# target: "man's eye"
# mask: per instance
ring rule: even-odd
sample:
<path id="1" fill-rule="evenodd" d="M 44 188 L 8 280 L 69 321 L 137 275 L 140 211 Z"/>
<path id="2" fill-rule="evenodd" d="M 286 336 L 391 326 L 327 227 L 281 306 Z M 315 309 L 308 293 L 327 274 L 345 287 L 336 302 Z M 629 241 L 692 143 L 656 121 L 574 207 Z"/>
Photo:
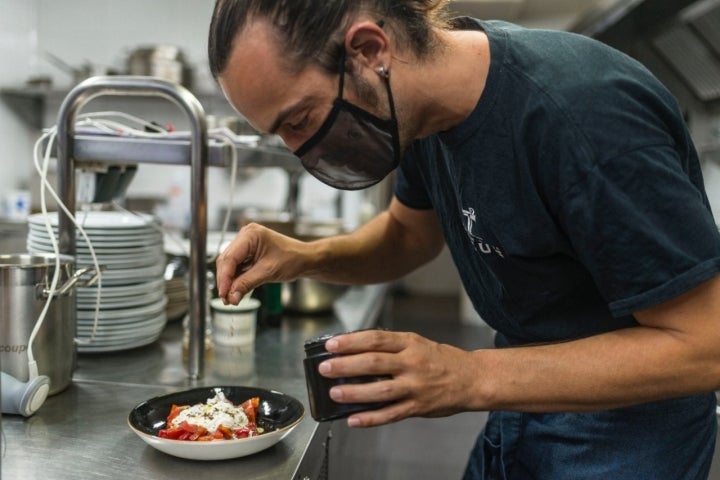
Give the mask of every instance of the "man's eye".
<path id="1" fill-rule="evenodd" d="M 294 131 L 300 131 L 304 129 L 307 126 L 308 122 L 308 116 L 305 116 L 301 121 L 291 124 L 290 123 L 290 128 Z"/>

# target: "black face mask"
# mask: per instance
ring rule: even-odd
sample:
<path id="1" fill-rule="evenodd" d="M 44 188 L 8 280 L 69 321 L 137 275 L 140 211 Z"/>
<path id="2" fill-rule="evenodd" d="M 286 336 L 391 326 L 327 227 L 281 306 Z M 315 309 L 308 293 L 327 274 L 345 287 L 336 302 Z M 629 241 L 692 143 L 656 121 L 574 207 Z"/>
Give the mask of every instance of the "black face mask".
<path id="1" fill-rule="evenodd" d="M 353 104 L 346 102 L 343 97 L 345 66 L 345 54 L 343 51 L 340 62 L 339 93 L 328 116 L 318 131 L 293 153 L 299 157 L 305 169 L 319 180 L 328 185 L 341 190 L 357 190 L 367 188 L 380 182 L 399 165 L 400 153 L 398 127 L 394 104 L 387 71 L 381 70 L 387 90 L 391 119 L 383 120 Z"/>

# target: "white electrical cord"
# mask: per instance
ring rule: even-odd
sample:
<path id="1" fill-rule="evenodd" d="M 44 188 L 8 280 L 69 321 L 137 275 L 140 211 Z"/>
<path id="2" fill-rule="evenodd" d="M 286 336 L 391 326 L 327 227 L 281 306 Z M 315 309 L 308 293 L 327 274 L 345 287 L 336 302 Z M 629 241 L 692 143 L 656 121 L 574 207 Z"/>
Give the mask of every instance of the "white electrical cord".
<path id="1" fill-rule="evenodd" d="M 95 316 L 90 340 L 86 342 L 76 339 L 77 343 L 91 343 L 95 338 L 99 321 L 100 303 L 102 288 L 102 276 L 99 263 L 93 246 L 87 234 L 83 228 L 61 200 L 47 179 L 47 171 L 53 144 L 57 134 L 57 129 L 53 128 L 39 138 L 35 145 L 33 158 L 36 169 L 40 175 L 41 183 L 40 193 L 41 201 L 41 209 L 55 258 L 55 269 L 48 293 L 48 297 L 32 331 L 28 344 L 28 357 L 30 373 L 30 379 L 37 378 L 37 365 L 32 353 L 32 344 L 43 323 L 50 305 L 56 292 L 61 267 L 60 262 L 60 254 L 57 240 L 48 215 L 45 191 L 49 192 L 60 208 L 72 222 L 87 244 L 90 252 L 97 277 L 97 289 L 95 305 Z M 41 167 L 39 161 L 41 144 L 47 139 L 47 143 Z"/>
<path id="2" fill-rule="evenodd" d="M 234 200 L 238 163 L 238 157 L 234 142 L 227 136 L 224 135 L 215 137 L 224 144 L 229 146 L 231 150 L 230 193 L 229 192 L 228 204 L 221 230 L 220 239 L 217 246 L 216 256 L 220 255 L 226 232 L 228 228 Z"/>
<path id="3" fill-rule="evenodd" d="M 228 129 L 217 129 L 209 133 L 209 137 L 214 139 L 230 148 L 231 155 L 230 166 L 230 192 L 228 198 L 228 205 L 222 223 L 219 241 L 215 250 L 215 255 L 219 256 L 224 243 L 232 212 L 232 206 L 234 202 L 235 190 L 237 180 L 238 158 L 237 151 L 235 144 L 230 136 Z M 176 233 L 159 225 L 152 224 L 152 227 L 167 236 L 171 241 L 175 242 L 188 257 L 190 252 L 186 250 L 186 246 Z M 141 217 L 139 213 L 126 209 L 113 200 L 112 204 L 114 209 L 130 214 Z M 118 112 L 102 112 L 103 115 L 111 115 Z M 140 122 L 145 122 L 128 115 L 126 115 Z M 131 130 L 124 126 L 124 131 L 129 132 Z M 153 124 L 149 124 L 156 128 L 159 128 Z M 178 135 L 187 135 L 182 132 Z M 94 113 L 87 115 L 94 116 Z M 147 132 L 139 132 L 144 134 Z"/>
<path id="4" fill-rule="evenodd" d="M 95 120 L 99 120 L 103 117 L 115 117 L 129 120 L 138 124 L 141 126 L 154 131 L 154 136 L 168 134 L 169 132 L 165 129 L 153 123 L 127 113 L 118 111 L 102 111 L 83 114 L 78 116 L 78 120 L 88 119 Z M 131 131 L 135 134 L 142 133 L 150 133 L 138 130 L 118 122 L 112 122 L 121 128 L 118 129 L 121 131 L 127 130 Z M 119 132 L 112 132 L 116 134 Z"/>
<path id="5" fill-rule="evenodd" d="M 29 381 L 37 378 L 39 373 L 36 360 L 34 358 L 32 347 L 35 338 L 39 330 L 43 323 L 57 287 L 61 267 L 60 263 L 59 250 L 54 233 L 49 221 L 45 196 L 45 188 L 41 187 L 40 191 L 41 203 L 41 207 L 46 229 L 48 233 L 55 256 L 55 267 L 52 278 L 48 297 L 35 324 L 28 341 L 27 353 L 28 361 Z M 35 166 L 43 181 L 46 181 L 48 162 L 43 162 L 42 168 L 38 162 L 38 147 L 45 138 L 48 138 L 48 145 L 51 146 L 56 135 L 54 130 L 49 135 L 45 135 L 39 139 L 35 146 L 34 153 L 34 160 Z"/>

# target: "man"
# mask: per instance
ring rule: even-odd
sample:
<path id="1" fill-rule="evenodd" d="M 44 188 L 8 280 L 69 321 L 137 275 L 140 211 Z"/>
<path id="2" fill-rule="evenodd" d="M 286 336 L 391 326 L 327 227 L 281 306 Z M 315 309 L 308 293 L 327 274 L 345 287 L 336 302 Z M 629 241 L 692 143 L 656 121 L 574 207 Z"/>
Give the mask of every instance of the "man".
<path id="1" fill-rule="evenodd" d="M 230 103 L 260 131 L 279 134 L 311 174 L 336 188 L 366 188 L 397 168 L 396 194 L 387 210 L 352 234 L 304 244 L 256 225 L 245 226 L 217 262 L 219 294 L 233 304 L 257 284 L 305 277 L 352 284 L 392 281 L 431 260 L 447 243 L 475 308 L 497 332 L 496 349 L 464 351 L 410 333 L 370 331 L 344 335 L 327 342 L 327 350 L 344 355 L 321 364 L 324 376 L 391 375 L 390 381 L 334 387 L 330 395 L 338 402 L 391 401 L 390 406 L 348 417 L 351 427 L 378 426 L 413 416 L 442 416 L 464 411 L 492 411 L 469 460 L 465 478 L 560 479 L 700 479 L 708 475 L 716 434 L 714 390 L 720 385 L 720 240 L 704 189 L 698 159 L 675 100 L 643 66 L 596 41 L 566 33 L 528 30 L 505 23 L 459 19 L 449 23 L 441 0 L 218 0 L 208 39 L 211 68 Z"/>

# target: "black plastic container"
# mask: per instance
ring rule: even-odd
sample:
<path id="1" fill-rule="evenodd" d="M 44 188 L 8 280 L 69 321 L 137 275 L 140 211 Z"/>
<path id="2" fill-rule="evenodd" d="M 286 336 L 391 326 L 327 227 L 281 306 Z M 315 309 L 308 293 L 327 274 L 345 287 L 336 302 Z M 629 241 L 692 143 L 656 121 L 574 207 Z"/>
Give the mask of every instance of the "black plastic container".
<path id="1" fill-rule="evenodd" d="M 305 352 L 304 367 L 310 407 L 312 417 L 319 422 L 343 418 L 358 412 L 377 409 L 389 404 L 389 402 L 359 403 L 350 404 L 346 403 L 338 403 L 332 400 L 329 395 L 330 388 L 336 385 L 367 383 L 389 379 L 389 376 L 365 376 L 331 379 L 323 376 L 317 371 L 320 363 L 330 358 L 337 357 L 338 355 L 330 353 L 325 349 L 325 341 L 339 334 L 328 334 L 305 342 Z"/>

